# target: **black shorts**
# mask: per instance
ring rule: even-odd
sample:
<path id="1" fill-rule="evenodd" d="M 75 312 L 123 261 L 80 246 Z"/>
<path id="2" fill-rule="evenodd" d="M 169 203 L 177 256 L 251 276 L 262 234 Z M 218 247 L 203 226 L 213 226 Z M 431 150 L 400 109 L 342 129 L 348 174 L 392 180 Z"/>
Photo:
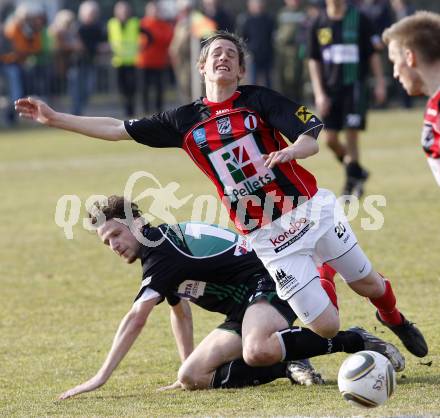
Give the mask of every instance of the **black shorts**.
<path id="1" fill-rule="evenodd" d="M 364 130 L 366 125 L 366 116 L 368 105 L 368 90 L 366 82 L 358 82 L 353 85 L 346 86 L 336 91 L 331 91 L 327 93 L 331 102 L 329 114 L 322 118 L 326 129 L 339 131 L 343 129 L 349 129 Z"/>
<path id="2" fill-rule="evenodd" d="M 285 318 L 290 327 L 297 318 L 297 317 L 287 301 L 281 300 L 278 296 L 276 292 L 275 284 L 269 273 L 265 273 L 259 280 L 257 287 L 250 295 L 246 303 L 241 305 L 237 305 L 237 308 L 227 316 L 224 322 L 216 328 L 233 332 L 241 336 L 242 321 L 245 313 L 248 307 L 261 300 L 265 300 L 266 301 L 279 312 L 282 317 Z"/>

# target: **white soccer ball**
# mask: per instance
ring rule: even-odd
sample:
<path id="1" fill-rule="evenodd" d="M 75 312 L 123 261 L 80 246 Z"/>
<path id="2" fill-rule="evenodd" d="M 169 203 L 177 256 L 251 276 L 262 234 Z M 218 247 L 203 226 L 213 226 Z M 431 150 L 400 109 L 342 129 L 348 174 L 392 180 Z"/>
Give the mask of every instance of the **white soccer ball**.
<path id="1" fill-rule="evenodd" d="M 384 403 L 394 392 L 396 385 L 396 376 L 393 367 L 388 359 L 381 354 L 373 351 L 360 351 L 349 356 L 342 364 L 339 370 L 338 377 L 338 387 L 345 400 L 357 406 L 368 408 L 376 407 Z"/>

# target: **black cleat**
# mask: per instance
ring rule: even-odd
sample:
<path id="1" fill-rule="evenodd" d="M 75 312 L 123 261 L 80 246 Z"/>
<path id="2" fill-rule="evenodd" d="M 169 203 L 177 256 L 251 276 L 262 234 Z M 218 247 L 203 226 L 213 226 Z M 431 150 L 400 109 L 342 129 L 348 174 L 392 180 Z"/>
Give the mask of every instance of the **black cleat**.
<path id="1" fill-rule="evenodd" d="M 405 366 L 405 360 L 403 356 L 397 348 L 393 344 L 386 342 L 363 329 L 359 327 L 352 327 L 347 330 L 360 335 L 364 342 L 364 349 L 374 351 L 379 353 L 385 356 L 389 360 L 393 367 L 396 372 L 400 372 L 404 370 Z"/>
<path id="2" fill-rule="evenodd" d="M 390 329 L 401 341 L 407 350 L 414 355 L 418 357 L 425 357 L 428 353 L 428 347 L 424 337 L 418 328 L 414 324 L 410 322 L 401 314 L 403 323 L 399 325 L 390 325 L 383 321 L 380 316 L 376 310 L 376 317 L 378 321 Z"/>
<path id="3" fill-rule="evenodd" d="M 353 195 L 359 199 L 363 196 L 364 192 L 364 184 L 367 180 L 369 176 L 369 172 L 362 167 L 360 174 L 356 176 L 351 175 L 347 176 L 345 184 L 342 193 L 344 195 Z"/>
<path id="4" fill-rule="evenodd" d="M 321 376 L 313 367 L 308 359 L 301 360 L 291 361 L 287 363 L 286 374 L 292 384 L 297 384 L 309 386 L 314 385 L 319 385 L 324 384 L 324 380 Z"/>

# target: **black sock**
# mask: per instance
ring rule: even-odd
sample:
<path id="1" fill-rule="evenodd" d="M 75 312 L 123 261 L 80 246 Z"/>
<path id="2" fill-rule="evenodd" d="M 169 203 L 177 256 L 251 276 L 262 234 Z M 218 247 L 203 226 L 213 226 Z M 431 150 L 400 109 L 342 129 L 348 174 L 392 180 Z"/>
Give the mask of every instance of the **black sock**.
<path id="1" fill-rule="evenodd" d="M 364 349 L 364 343 L 362 337 L 356 333 L 349 331 L 340 331 L 334 338 L 328 339 L 321 337 L 307 328 L 293 327 L 277 332 L 281 343 L 284 349 L 285 355 L 282 361 L 287 361 L 298 360 L 311 357 L 339 352 L 353 353 Z"/>
<path id="2" fill-rule="evenodd" d="M 252 367 L 246 364 L 243 359 L 238 359 L 225 364 L 224 364 L 216 369 L 210 387 L 213 388 L 237 388 L 249 386 L 256 386 L 270 382 L 279 378 L 286 377 L 286 363 L 278 363 L 272 366 L 256 367 Z"/>
<path id="3" fill-rule="evenodd" d="M 353 177 L 358 178 L 362 177 L 363 171 L 363 170 L 361 166 L 357 161 L 355 161 L 348 163 L 346 166 L 346 173 L 347 177 Z"/>

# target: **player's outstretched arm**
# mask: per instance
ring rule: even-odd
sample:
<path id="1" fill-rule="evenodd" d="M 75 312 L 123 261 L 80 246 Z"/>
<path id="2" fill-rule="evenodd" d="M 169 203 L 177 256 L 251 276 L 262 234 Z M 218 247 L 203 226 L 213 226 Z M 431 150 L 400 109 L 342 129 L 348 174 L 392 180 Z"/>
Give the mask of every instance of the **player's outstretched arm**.
<path id="1" fill-rule="evenodd" d="M 136 303 L 128 313 L 124 317 L 121 322 L 114 338 L 112 346 L 100 370 L 89 380 L 63 393 L 59 397 L 60 400 L 64 400 L 82 393 L 92 391 L 105 384 L 110 377 L 112 373 L 127 353 L 142 330 L 148 317 L 158 300 L 157 298 L 142 302 Z"/>
<path id="2" fill-rule="evenodd" d="M 171 307 L 170 314 L 170 321 L 181 361 L 184 362 L 187 357 L 191 354 L 194 348 L 193 331 L 193 325 L 191 308 L 189 302 L 183 299 L 181 299 L 179 303 Z"/>
<path id="3" fill-rule="evenodd" d="M 317 141 L 314 137 L 305 134 L 301 134 L 298 138 L 294 143 L 283 149 L 279 151 L 273 152 L 268 155 L 263 155 L 263 159 L 265 159 L 264 165 L 269 168 L 273 168 L 276 164 L 285 163 L 291 161 L 295 159 L 304 159 L 315 154 L 319 151 L 319 145 Z"/>
<path id="4" fill-rule="evenodd" d="M 15 101 L 15 108 L 21 118 L 35 121 L 44 125 L 57 128 L 82 134 L 91 137 L 112 141 L 131 139 L 125 129 L 123 121 L 114 118 L 104 117 L 93 117 L 77 116 L 69 114 L 57 112 L 41 100 L 30 97 L 19 99 Z"/>

